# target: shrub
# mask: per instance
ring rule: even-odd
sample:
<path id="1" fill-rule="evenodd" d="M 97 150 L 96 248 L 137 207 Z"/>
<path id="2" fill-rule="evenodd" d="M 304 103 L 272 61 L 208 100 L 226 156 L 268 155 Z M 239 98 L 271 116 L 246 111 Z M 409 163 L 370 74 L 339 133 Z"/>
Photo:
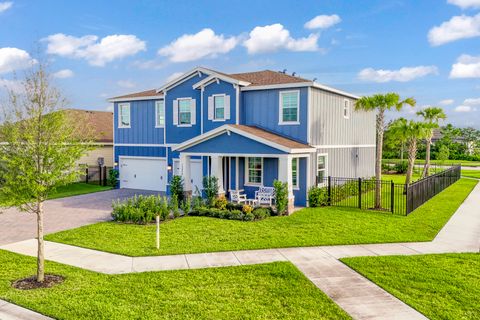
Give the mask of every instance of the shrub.
<path id="1" fill-rule="evenodd" d="M 174 175 L 171 180 L 170 183 L 170 192 L 172 196 L 175 195 L 179 203 L 183 201 L 184 197 L 183 180 L 182 176 Z"/>
<path id="2" fill-rule="evenodd" d="M 282 215 L 286 213 L 288 205 L 288 186 L 286 182 L 282 182 L 277 180 L 275 180 L 273 184 L 275 191 L 275 200 L 277 215 Z"/>
<path id="3" fill-rule="evenodd" d="M 218 178 L 213 176 L 207 176 L 203 177 L 203 186 L 206 197 L 209 205 L 213 205 L 214 201 L 217 196 L 219 188 L 218 185 Z"/>
<path id="4" fill-rule="evenodd" d="M 247 212 L 249 213 L 245 213 L 243 217 L 243 220 L 246 221 L 252 221 L 256 218 L 255 217 L 252 212 Z"/>
<path id="5" fill-rule="evenodd" d="M 328 198 L 327 191 L 325 187 L 317 187 L 313 187 L 312 186 L 308 192 L 308 203 L 310 207 L 315 207 L 326 206 L 328 203 Z"/>
<path id="6" fill-rule="evenodd" d="M 401 174 L 406 173 L 406 172 L 408 168 L 408 163 L 405 161 L 401 161 L 403 162 L 399 162 L 394 165 L 394 171 L 397 173 Z"/>
<path id="7" fill-rule="evenodd" d="M 117 169 L 113 168 L 110 168 L 108 174 L 108 184 L 113 187 L 116 187 L 119 175 L 119 171 Z"/>
<path id="8" fill-rule="evenodd" d="M 191 210 L 191 201 L 190 197 L 187 197 L 182 201 L 181 206 L 182 210 L 186 216 Z"/>
<path id="9" fill-rule="evenodd" d="M 203 200 L 200 196 L 197 196 L 193 197 L 193 206 L 192 206 L 194 211 L 199 210 L 197 209 L 201 207 L 205 204 L 203 204 Z"/>
<path id="10" fill-rule="evenodd" d="M 157 214 L 165 220 L 168 213 L 166 198 L 154 195 L 148 196 L 139 195 L 141 196 L 135 196 L 124 201 L 117 200 L 112 202 L 112 216 L 115 221 L 125 222 L 140 223 L 144 224 L 153 222 Z"/>
<path id="11" fill-rule="evenodd" d="M 237 209 L 235 210 L 231 210 L 230 213 L 230 219 L 235 220 L 243 220 L 243 215 L 242 211 L 241 211 Z"/>
<path id="12" fill-rule="evenodd" d="M 243 209 L 243 205 L 238 203 L 236 203 L 228 202 L 226 206 L 226 209 L 231 211 L 236 210 L 242 211 L 241 210 Z"/>
<path id="13" fill-rule="evenodd" d="M 220 195 L 222 196 L 217 197 L 214 202 L 214 207 L 220 209 L 225 210 L 228 203 L 228 202 L 225 196 L 224 195 Z"/>
<path id="14" fill-rule="evenodd" d="M 179 206 L 178 199 L 176 194 L 173 194 L 170 199 L 170 201 L 169 205 L 170 209 L 173 214 L 174 219 L 175 218 L 179 217 Z"/>
<path id="15" fill-rule="evenodd" d="M 268 208 L 257 208 L 255 209 L 254 209 L 252 213 L 253 213 L 255 220 L 261 220 L 271 216 L 271 210 Z"/>
<path id="16" fill-rule="evenodd" d="M 244 214 L 251 213 L 253 211 L 253 207 L 249 205 L 246 204 L 242 206 L 242 211 Z"/>

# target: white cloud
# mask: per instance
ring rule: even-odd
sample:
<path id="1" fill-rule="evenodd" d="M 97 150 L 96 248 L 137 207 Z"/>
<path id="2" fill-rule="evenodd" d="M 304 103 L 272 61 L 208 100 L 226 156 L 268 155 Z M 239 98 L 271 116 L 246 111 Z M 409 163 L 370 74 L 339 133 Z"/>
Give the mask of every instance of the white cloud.
<path id="1" fill-rule="evenodd" d="M 459 105 L 461 106 L 457 106 L 454 110 L 455 112 L 464 113 L 475 111 L 476 111 L 476 108 L 472 108 L 471 106 Z"/>
<path id="2" fill-rule="evenodd" d="M 464 100 L 463 105 L 473 106 L 480 105 L 480 98 L 469 98 Z"/>
<path id="3" fill-rule="evenodd" d="M 81 37 L 72 36 L 59 33 L 47 37 L 43 40 L 47 42 L 47 53 L 72 58 L 79 58 L 87 60 L 91 65 L 98 66 L 104 66 L 105 64 L 114 60 L 134 55 L 139 52 L 146 50 L 146 43 L 138 38 L 134 35 L 110 35 L 103 38 L 99 41 L 98 36 L 92 35 L 88 35 Z"/>
<path id="4" fill-rule="evenodd" d="M 463 9 L 470 8 L 479 8 L 480 6 L 480 0 L 448 0 L 447 2 L 454 5 L 458 6 Z"/>
<path id="5" fill-rule="evenodd" d="M 185 62 L 197 60 L 204 58 L 215 57 L 219 54 L 223 54 L 227 53 L 236 47 L 238 40 L 236 37 L 231 37 L 227 38 L 223 35 L 217 35 L 212 29 L 206 28 L 195 34 L 185 34 L 175 40 L 168 45 L 158 50 L 158 54 L 164 56 L 168 57 L 169 60 L 173 62 Z"/>
<path id="6" fill-rule="evenodd" d="M 440 105 L 445 106 L 450 105 L 454 103 L 454 100 L 452 99 L 443 99 L 445 100 L 441 100 L 439 103 Z"/>
<path id="7" fill-rule="evenodd" d="M 169 76 L 166 78 L 166 83 L 170 82 L 184 74 L 183 72 L 175 72 L 173 73 Z"/>
<path id="8" fill-rule="evenodd" d="M 315 51 L 319 49 L 317 44 L 318 38 L 318 34 L 311 34 L 307 37 L 295 39 L 290 36 L 290 32 L 286 29 L 280 23 L 264 26 L 256 26 L 249 34 L 249 38 L 242 43 L 247 49 L 248 53 L 252 54 L 270 52 L 274 52 L 283 49 L 294 51 Z"/>
<path id="9" fill-rule="evenodd" d="M 63 69 L 54 73 L 53 76 L 56 78 L 64 79 L 65 78 L 69 78 L 74 76 L 74 72 L 72 70 L 68 69 Z"/>
<path id="10" fill-rule="evenodd" d="M 8 47 L 0 48 L 0 74 L 23 69 L 27 68 L 36 63 L 37 61 L 30 56 L 29 53 L 23 50 L 16 48 Z"/>
<path id="11" fill-rule="evenodd" d="M 436 26 L 431 29 L 428 34 L 428 39 L 431 45 L 436 46 L 442 45 L 456 40 L 469 38 L 476 37 L 480 36 L 480 13 L 474 16 L 468 16 L 464 15 L 452 17 L 449 21 L 443 22 L 440 26 Z"/>
<path id="12" fill-rule="evenodd" d="M 11 8 L 13 4 L 13 2 L 9 1 L 5 2 L 0 2 L 0 13 L 4 12 Z"/>
<path id="13" fill-rule="evenodd" d="M 129 80 L 119 80 L 118 82 L 117 80 L 117 85 L 123 88 L 133 88 L 137 85 L 135 83 Z"/>
<path id="14" fill-rule="evenodd" d="M 319 15 L 310 20 L 304 24 L 304 27 L 308 29 L 326 29 L 331 27 L 340 22 L 341 22 L 341 18 L 337 15 L 336 14 L 332 15 Z"/>
<path id="15" fill-rule="evenodd" d="M 21 82 L 17 80 L 0 79 L 0 89 L 4 89 L 15 92 L 15 93 L 19 93 L 23 92 L 23 88 L 24 88 Z"/>
<path id="16" fill-rule="evenodd" d="M 360 80 L 377 82 L 382 83 L 392 81 L 406 82 L 422 77 L 426 76 L 430 74 L 438 74 L 438 70 L 436 66 L 419 66 L 415 67 L 403 67 L 398 70 L 388 70 L 380 69 L 376 70 L 372 68 L 368 68 L 364 69 L 359 72 L 358 77 Z"/>
<path id="17" fill-rule="evenodd" d="M 456 63 L 452 65 L 452 68 L 450 74 L 450 78 L 480 78 L 480 56 L 477 57 L 464 54 L 458 58 Z"/>

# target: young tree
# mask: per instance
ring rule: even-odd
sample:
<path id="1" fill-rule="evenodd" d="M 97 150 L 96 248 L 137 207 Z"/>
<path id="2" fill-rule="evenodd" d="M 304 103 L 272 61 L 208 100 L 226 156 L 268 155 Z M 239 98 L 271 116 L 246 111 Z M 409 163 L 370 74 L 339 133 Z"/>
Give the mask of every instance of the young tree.
<path id="1" fill-rule="evenodd" d="M 426 155 L 424 168 L 422 174 L 422 178 L 429 176 L 430 163 L 431 153 L 431 148 L 432 140 L 434 132 L 434 129 L 439 127 L 439 121 L 447 118 L 442 108 L 436 107 L 428 107 L 417 112 L 417 115 L 421 116 L 428 125 L 429 129 L 428 128 L 428 133 L 426 137 Z"/>
<path id="2" fill-rule="evenodd" d="M 426 138 L 429 133 L 430 127 L 428 124 L 422 122 L 418 122 L 411 120 L 409 121 L 405 119 L 401 118 L 396 121 L 392 127 L 392 129 L 399 137 L 399 139 L 403 139 L 407 142 L 408 150 L 408 165 L 405 183 L 407 185 L 411 183 L 413 171 L 414 166 L 417 152 L 417 140 Z"/>
<path id="3" fill-rule="evenodd" d="M 373 111 L 377 111 L 376 122 L 376 153 L 375 174 L 377 182 L 376 181 L 375 196 L 375 208 L 381 208 L 381 176 L 382 174 L 381 169 L 383 149 L 383 139 L 385 127 L 385 111 L 394 109 L 398 111 L 405 105 L 415 106 L 416 102 L 413 98 L 408 98 L 401 100 L 400 96 L 396 93 L 388 93 L 386 94 L 377 94 L 370 96 L 365 96 L 356 101 L 355 106 L 355 110 Z"/>
<path id="4" fill-rule="evenodd" d="M 43 232 L 44 202 L 57 187 L 77 181 L 81 172 L 81 168 L 75 164 L 78 159 L 92 149 L 92 145 L 88 128 L 81 128 L 79 124 L 83 122 L 69 117 L 62 109 L 65 104 L 65 100 L 59 90 L 52 85 L 48 72 L 43 64 L 38 64 L 25 74 L 25 78 L 22 82 L 22 89 L 21 93 L 10 91 L 7 103 L 1 105 L 4 118 L 0 130 L 2 142 L 0 149 L 0 160 L 3 166 L 2 178 L 3 184 L 0 191 L 9 201 L 9 205 L 13 205 L 21 211 L 36 215 L 37 223 L 38 252 L 37 259 L 37 282 L 43 282 L 45 278 L 44 261 L 44 247 Z"/>

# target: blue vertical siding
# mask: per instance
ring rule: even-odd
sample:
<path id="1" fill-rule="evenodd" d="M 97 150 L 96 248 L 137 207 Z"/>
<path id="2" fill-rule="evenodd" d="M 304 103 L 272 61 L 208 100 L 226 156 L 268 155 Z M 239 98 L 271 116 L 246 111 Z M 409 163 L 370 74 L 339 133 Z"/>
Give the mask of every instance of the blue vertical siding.
<path id="1" fill-rule="evenodd" d="M 119 156 L 134 156 L 155 157 L 166 157 L 166 147 L 148 147 L 126 146 L 115 146 L 115 162 L 118 162 Z"/>
<path id="2" fill-rule="evenodd" d="M 164 128 L 155 128 L 155 103 L 158 99 L 156 100 L 134 101 L 126 102 L 130 104 L 131 124 L 131 128 L 118 128 L 118 103 L 114 103 L 114 131 L 115 143 L 144 144 L 164 144 Z"/>
<path id="3" fill-rule="evenodd" d="M 257 126 L 301 142 L 306 143 L 308 139 L 307 134 L 307 128 L 308 124 L 307 119 L 308 92 L 307 88 L 297 88 L 289 89 L 272 89 L 266 90 L 242 91 L 242 124 Z M 279 125 L 279 92 L 284 91 L 289 91 L 291 90 L 298 90 L 300 94 L 299 118 L 300 122 L 298 125 Z"/>
<path id="4" fill-rule="evenodd" d="M 231 83 L 219 80 L 219 84 L 215 82 L 205 87 L 203 97 L 203 112 L 204 128 L 204 132 L 214 129 L 225 124 L 236 124 L 236 90 Z M 230 119 L 223 121 L 216 121 L 208 120 L 208 97 L 209 97 L 215 94 L 225 94 L 230 96 Z"/>

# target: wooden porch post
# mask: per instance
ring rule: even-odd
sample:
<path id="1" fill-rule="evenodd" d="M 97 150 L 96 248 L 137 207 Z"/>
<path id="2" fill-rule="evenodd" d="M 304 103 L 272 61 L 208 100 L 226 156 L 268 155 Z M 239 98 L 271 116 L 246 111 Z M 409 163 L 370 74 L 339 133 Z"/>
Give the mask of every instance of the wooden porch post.
<path id="1" fill-rule="evenodd" d="M 223 156 L 213 155 L 211 157 L 211 175 L 217 177 L 218 179 L 218 188 L 219 186 L 218 194 L 220 195 L 225 194 L 225 192 L 223 184 Z"/>
<path id="2" fill-rule="evenodd" d="M 278 157 L 279 164 L 278 167 L 278 180 L 287 183 L 288 189 L 288 203 L 287 214 L 293 213 L 294 207 L 294 198 L 292 180 L 292 155 L 283 155 Z"/>

